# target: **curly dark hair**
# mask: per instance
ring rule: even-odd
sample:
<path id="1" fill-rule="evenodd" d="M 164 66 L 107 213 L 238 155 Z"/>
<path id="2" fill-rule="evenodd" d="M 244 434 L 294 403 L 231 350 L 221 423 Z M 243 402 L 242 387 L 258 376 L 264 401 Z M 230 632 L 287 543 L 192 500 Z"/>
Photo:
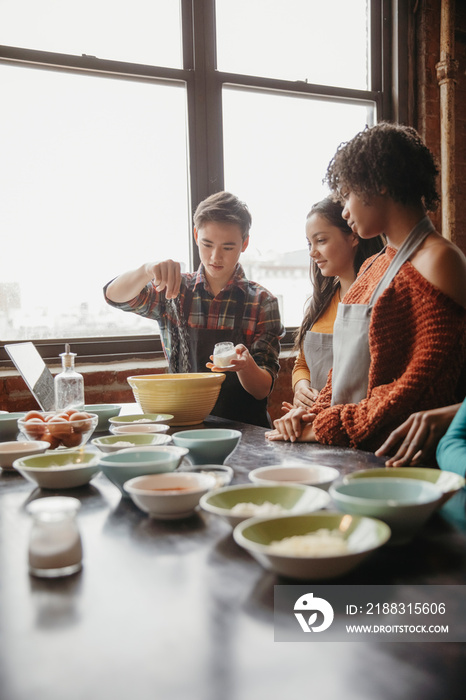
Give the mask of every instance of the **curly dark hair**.
<path id="1" fill-rule="evenodd" d="M 408 205 L 422 204 L 427 211 L 435 211 L 439 202 L 436 181 L 439 171 L 433 155 L 414 128 L 387 122 L 382 122 L 372 127 L 367 127 L 348 142 L 340 144 L 328 167 L 324 180 L 335 195 L 341 198 L 343 192 L 347 189 L 357 194 L 367 203 L 375 196 L 380 195 L 384 188 L 393 200 Z"/>

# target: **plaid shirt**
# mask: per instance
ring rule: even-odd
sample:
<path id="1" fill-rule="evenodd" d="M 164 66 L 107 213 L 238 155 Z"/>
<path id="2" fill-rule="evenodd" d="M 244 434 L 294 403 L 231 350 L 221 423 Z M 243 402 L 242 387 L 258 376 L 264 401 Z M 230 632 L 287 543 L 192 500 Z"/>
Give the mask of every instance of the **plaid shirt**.
<path id="1" fill-rule="evenodd" d="M 188 328 L 216 329 L 221 330 L 234 328 L 235 312 L 241 294 L 244 298 L 244 309 L 242 317 L 242 330 L 245 344 L 258 366 L 269 371 L 274 380 L 279 370 L 280 338 L 284 336 L 285 330 L 280 319 L 277 299 L 263 287 L 247 279 L 239 263 L 233 277 L 214 299 L 208 288 L 202 263 L 196 273 L 183 273 L 178 301 L 181 314 L 183 315 L 187 289 L 191 289 L 193 293 L 191 306 L 187 322 Z M 110 300 L 105 296 L 107 303 L 117 308 L 156 320 L 159 326 L 165 357 L 169 360 L 171 351 L 170 342 L 170 329 L 177 325 L 176 310 L 172 300 L 166 300 L 164 292 L 157 292 L 154 285 L 151 281 L 134 299 L 123 303 L 117 303 Z"/>

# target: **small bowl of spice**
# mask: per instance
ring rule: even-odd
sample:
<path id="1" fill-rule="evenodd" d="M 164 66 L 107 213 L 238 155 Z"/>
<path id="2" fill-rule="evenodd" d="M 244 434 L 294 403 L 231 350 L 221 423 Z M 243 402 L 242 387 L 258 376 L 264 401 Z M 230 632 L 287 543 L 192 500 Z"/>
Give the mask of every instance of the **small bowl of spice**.
<path id="1" fill-rule="evenodd" d="M 179 519 L 191 516 L 198 505 L 201 496 L 215 487 L 216 482 L 214 476 L 207 474 L 201 474 L 189 472 L 177 472 L 142 476 L 131 479 L 124 484 L 124 488 L 136 506 L 153 518 L 160 519 Z"/>

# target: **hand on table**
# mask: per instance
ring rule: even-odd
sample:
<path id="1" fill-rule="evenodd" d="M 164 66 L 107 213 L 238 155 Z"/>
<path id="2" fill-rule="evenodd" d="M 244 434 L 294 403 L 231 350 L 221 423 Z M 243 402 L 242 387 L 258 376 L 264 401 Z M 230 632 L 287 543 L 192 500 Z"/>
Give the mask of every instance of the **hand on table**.
<path id="1" fill-rule="evenodd" d="M 305 442 L 311 442 L 315 441 L 315 436 L 312 424 L 315 415 L 302 408 L 292 408 L 281 418 L 277 419 L 273 422 L 274 426 L 274 430 L 266 432 L 265 435 L 269 440 L 278 440 L 294 442 L 296 441 Z M 286 402 L 282 405 L 285 406 Z"/>
<path id="2" fill-rule="evenodd" d="M 414 413 L 409 418 L 390 434 L 387 439 L 376 452 L 376 456 L 387 456 L 396 449 L 396 453 L 385 461 L 385 466 L 392 467 L 415 466 L 419 464 L 434 461 L 435 453 L 439 441 L 448 428 L 460 405 L 460 404 Z"/>

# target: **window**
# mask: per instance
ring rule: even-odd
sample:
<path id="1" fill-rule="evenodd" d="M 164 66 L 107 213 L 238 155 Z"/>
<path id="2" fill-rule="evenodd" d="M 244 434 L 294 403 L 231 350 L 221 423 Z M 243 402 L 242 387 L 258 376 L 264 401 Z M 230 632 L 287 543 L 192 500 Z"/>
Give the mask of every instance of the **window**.
<path id="1" fill-rule="evenodd" d="M 78 4 L 65 0 L 17 0 L 0 3 L 0 22 L 4 45 L 0 47 L 1 129 L 0 222 L 2 237 L 0 264 L 0 361 L 6 359 L 2 343 L 28 339 L 44 349 L 66 339 L 80 340 L 79 356 L 119 356 L 138 347 L 152 354 L 159 346 L 156 323 L 114 310 L 103 301 L 102 286 L 116 274 L 149 260 L 176 256 L 187 270 L 197 265 L 198 258 L 192 244 L 192 212 L 199 201 L 212 192 L 227 188 L 248 202 L 253 218 L 250 247 L 242 259 L 247 274 L 279 296 L 285 325 L 298 325 L 308 290 L 308 259 L 304 238 L 304 220 L 312 204 L 327 194 L 321 183 L 328 162 L 340 142 L 350 138 L 365 125 L 390 116 L 389 81 L 383 54 L 382 28 L 387 26 L 384 0 L 329 0 L 323 4 L 300 0 L 154 0 L 86 0 Z"/>

